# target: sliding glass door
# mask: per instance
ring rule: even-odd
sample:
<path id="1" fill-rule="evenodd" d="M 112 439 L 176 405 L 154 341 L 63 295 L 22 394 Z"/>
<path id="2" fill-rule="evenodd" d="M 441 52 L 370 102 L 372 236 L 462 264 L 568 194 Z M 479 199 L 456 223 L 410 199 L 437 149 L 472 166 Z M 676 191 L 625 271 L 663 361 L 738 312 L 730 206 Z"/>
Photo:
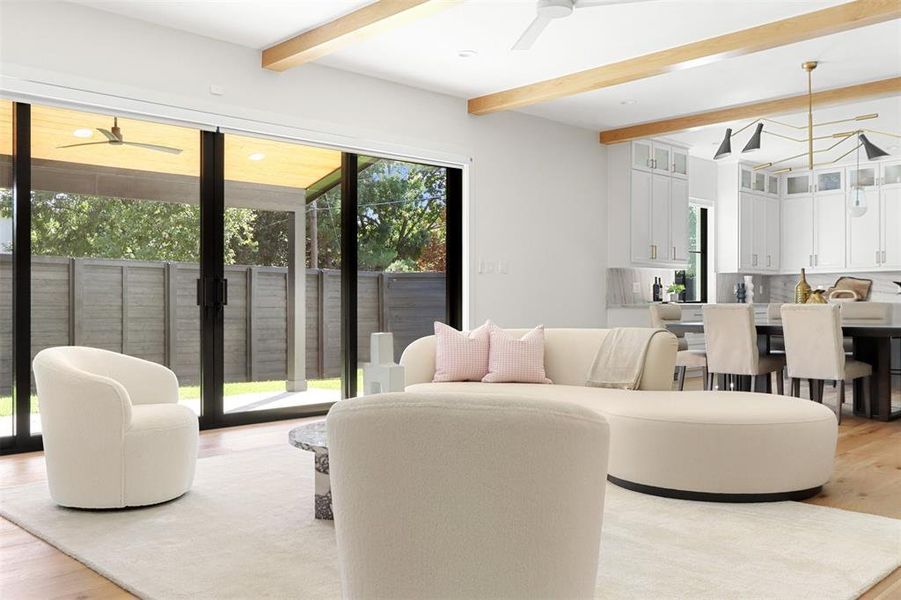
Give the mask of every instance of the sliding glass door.
<path id="1" fill-rule="evenodd" d="M 378 330 L 395 334 L 394 361 L 411 340 L 431 333 L 433 320 L 460 326 L 462 246 L 462 170 L 350 153 L 287 141 L 166 124 L 128 116 L 0 101 L 0 452 L 40 449 L 40 406 L 31 370 L 32 358 L 44 348 L 63 345 L 91 346 L 143 358 L 172 368 L 180 382 L 179 400 L 198 414 L 202 429 L 325 413 L 332 403 L 362 391 L 360 364 L 369 360 L 369 335 Z"/>

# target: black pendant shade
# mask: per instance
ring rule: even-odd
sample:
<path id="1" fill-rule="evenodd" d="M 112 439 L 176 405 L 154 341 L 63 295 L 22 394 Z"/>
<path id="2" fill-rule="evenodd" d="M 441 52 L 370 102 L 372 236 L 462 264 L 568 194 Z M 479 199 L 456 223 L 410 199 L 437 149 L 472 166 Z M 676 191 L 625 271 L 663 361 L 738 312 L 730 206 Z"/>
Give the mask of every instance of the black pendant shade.
<path id="1" fill-rule="evenodd" d="M 867 138 L 865 134 L 860 134 L 859 139 L 865 150 L 868 160 L 876 160 L 889 155 L 889 153 L 883 150 L 874 144 Z"/>
<path id="2" fill-rule="evenodd" d="M 761 136 L 764 124 L 761 122 L 758 123 L 754 132 L 751 137 L 743 148 L 742 153 L 745 153 L 757 150 L 759 150 L 761 145 Z"/>
<path id="3" fill-rule="evenodd" d="M 716 160 L 731 154 L 731 143 L 732 129 L 727 127 L 724 138 L 717 151 L 713 159 Z"/>

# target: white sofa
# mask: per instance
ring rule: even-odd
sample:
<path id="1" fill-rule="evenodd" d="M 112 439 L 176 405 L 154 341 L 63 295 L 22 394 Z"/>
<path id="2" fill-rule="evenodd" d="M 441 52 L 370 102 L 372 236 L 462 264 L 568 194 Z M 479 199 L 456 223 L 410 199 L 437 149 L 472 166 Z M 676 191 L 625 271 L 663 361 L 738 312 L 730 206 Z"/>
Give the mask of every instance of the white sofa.
<path id="1" fill-rule="evenodd" d="M 340 574 L 344 598 L 524 598 L 591 598 L 595 589 L 604 500 L 609 429 L 599 414 L 571 404 L 494 395 L 391 393 L 345 400 L 334 405 L 327 418 L 331 477 Z M 548 443 L 548 439 L 566 439 L 568 444 Z"/>
<path id="2" fill-rule="evenodd" d="M 187 492 L 193 482 L 198 440 L 198 418 L 190 409 L 178 404 L 178 382 L 173 371 L 156 363 L 96 348 L 71 346 L 49 348 L 38 353 L 33 364 L 39 402 L 48 482 L 52 499 L 61 506 L 97 509 L 150 505 L 173 499 Z"/>
<path id="3" fill-rule="evenodd" d="M 638 392 L 585 387 L 586 374 L 607 329 L 547 329 L 545 345 L 545 369 L 553 384 L 491 384 L 478 382 L 434 383 L 435 337 L 430 336 L 414 341 L 404 352 L 400 362 L 405 366 L 407 392 L 453 392 L 498 393 L 571 402 L 598 412 L 607 419 L 611 432 L 608 479 L 619 485 L 647 493 L 673 497 L 732 502 L 798 499 L 815 495 L 831 476 L 837 435 L 837 422 L 831 409 L 807 400 L 780 395 L 710 391 L 672 392 L 672 377 L 677 347 L 675 335 L 655 335 L 650 345 Z M 525 331 L 509 330 L 513 336 Z"/>

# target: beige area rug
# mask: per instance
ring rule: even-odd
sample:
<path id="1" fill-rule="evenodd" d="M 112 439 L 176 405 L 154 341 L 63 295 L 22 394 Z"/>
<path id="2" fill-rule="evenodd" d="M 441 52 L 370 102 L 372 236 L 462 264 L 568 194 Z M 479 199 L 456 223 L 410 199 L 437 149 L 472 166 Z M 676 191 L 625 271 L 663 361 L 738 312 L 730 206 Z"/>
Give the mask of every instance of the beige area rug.
<path id="1" fill-rule="evenodd" d="M 285 444 L 284 448 L 240 452 L 199 460 L 194 490 L 178 500 L 150 508 L 122 511 L 79 511 L 53 506 L 44 483 L 9 488 L 0 493 L 0 514 L 66 552 L 140 597 L 159 599 L 339 598 L 340 592 L 333 525 L 313 519 L 313 456 Z M 901 520 L 886 518 L 792 502 L 736 505 L 691 502 L 646 496 L 609 485 L 596 597 L 608 599 L 643 598 L 842 599 L 855 598 L 901 564 Z"/>

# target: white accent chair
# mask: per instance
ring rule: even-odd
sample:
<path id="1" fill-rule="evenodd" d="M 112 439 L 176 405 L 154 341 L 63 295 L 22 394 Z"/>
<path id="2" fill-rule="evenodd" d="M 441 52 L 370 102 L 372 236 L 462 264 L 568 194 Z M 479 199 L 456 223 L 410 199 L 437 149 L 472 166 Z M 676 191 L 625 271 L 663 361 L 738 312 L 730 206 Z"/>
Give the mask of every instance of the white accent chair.
<path id="1" fill-rule="evenodd" d="M 704 381 L 704 389 L 708 389 L 707 362 L 706 352 L 702 350 L 689 350 L 687 340 L 684 334 L 676 334 L 678 342 L 678 350 L 676 359 L 677 381 L 677 389 L 683 392 L 685 378 L 687 369 L 701 369 Z M 652 327 L 665 330 L 668 323 L 678 322 L 682 320 L 682 308 L 675 304 L 651 304 L 650 309 Z"/>
<path id="2" fill-rule="evenodd" d="M 786 350 L 788 373 L 791 380 L 791 394 L 799 398 L 801 379 L 808 379 L 811 399 L 822 403 L 824 380 L 836 381 L 838 385 L 838 399 L 836 405 L 836 414 L 839 424 L 841 423 L 842 406 L 845 400 L 845 382 L 863 377 L 863 400 L 869 415 L 869 378 L 872 374 L 872 365 L 847 357 L 844 349 L 841 322 L 844 310 L 835 305 L 794 305 L 786 304 L 781 309 Z"/>
<path id="3" fill-rule="evenodd" d="M 190 409 L 178 404 L 178 382 L 173 371 L 156 363 L 96 348 L 71 346 L 49 348 L 38 353 L 33 364 L 40 409 L 48 482 L 52 499 L 61 506 L 97 509 L 149 505 L 173 499 L 187 492 L 193 482 L 198 440 L 198 418 Z"/>
<path id="4" fill-rule="evenodd" d="M 715 374 L 725 374 L 732 383 L 726 387 L 735 388 L 735 376 L 750 376 L 753 384 L 752 391 L 764 391 L 757 388 L 762 381 L 765 385 L 765 392 L 772 392 L 771 373 L 777 373 L 777 394 L 784 394 L 782 372 L 786 362 L 784 355 L 761 353 L 758 348 L 753 306 L 748 304 L 716 304 L 703 307 L 704 326 L 708 365 L 708 371 L 712 380 Z M 714 387 L 711 381 L 710 388 Z"/>
<path id="5" fill-rule="evenodd" d="M 609 436 L 607 421 L 597 413 L 571 403 L 511 395 L 407 392 L 344 400 L 334 405 L 327 418 L 332 490 L 340 574 L 344 598 L 590 598 L 594 595 L 606 483 Z"/>

